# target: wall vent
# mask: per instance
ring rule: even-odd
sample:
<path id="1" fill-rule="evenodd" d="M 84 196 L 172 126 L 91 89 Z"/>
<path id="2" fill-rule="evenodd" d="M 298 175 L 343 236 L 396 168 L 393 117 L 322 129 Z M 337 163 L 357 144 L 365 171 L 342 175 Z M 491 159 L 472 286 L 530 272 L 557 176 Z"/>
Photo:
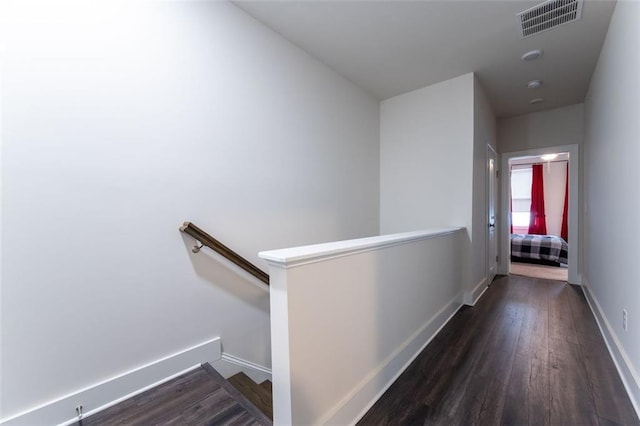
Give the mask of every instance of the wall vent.
<path id="1" fill-rule="evenodd" d="M 517 14 L 518 23 L 521 30 L 521 34 L 523 38 L 554 28 L 561 25 L 581 19 L 583 0 L 549 0 Z"/>

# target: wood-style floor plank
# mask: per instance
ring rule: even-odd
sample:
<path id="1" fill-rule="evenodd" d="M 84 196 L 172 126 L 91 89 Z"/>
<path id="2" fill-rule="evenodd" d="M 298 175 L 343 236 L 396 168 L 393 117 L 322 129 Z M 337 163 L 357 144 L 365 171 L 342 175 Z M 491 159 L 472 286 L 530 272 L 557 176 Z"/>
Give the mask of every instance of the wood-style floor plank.
<path id="1" fill-rule="evenodd" d="M 550 394 L 550 424 L 561 424 L 594 425 L 599 424 L 589 382 L 579 346 L 575 343 L 563 341 L 562 338 L 554 337 L 550 339 L 550 375 L 551 379 Z"/>
<path id="2" fill-rule="evenodd" d="M 493 335 L 480 360 L 475 379 L 480 382 L 486 384 L 485 397 L 480 412 L 477 417 L 477 424 L 499 424 L 505 408 L 508 388 L 515 360 L 516 347 L 521 330 L 525 314 L 524 310 L 520 309 L 521 305 L 527 302 L 531 288 L 531 283 L 527 280 L 519 280 L 514 284 L 513 289 L 507 297 L 502 318 L 494 329 Z"/>
<path id="3" fill-rule="evenodd" d="M 125 425 L 123 424 L 139 425 L 189 426 L 194 425 L 239 425 L 243 426 L 270 425 L 271 422 L 253 407 L 248 407 L 245 401 L 239 401 L 234 389 L 217 374 L 213 375 L 206 368 L 211 366 L 206 365 L 191 371 L 84 419 L 77 426 Z"/>
<path id="4" fill-rule="evenodd" d="M 562 282 L 514 276 L 497 279 L 474 307 L 463 307 L 358 423 L 362 425 L 539 425 L 560 424 L 583 425 L 640 425 L 638 420 L 580 288 Z"/>
<path id="5" fill-rule="evenodd" d="M 516 346 L 516 356 L 509 381 L 502 420 L 503 424 L 531 424 L 542 425 L 549 424 L 549 417 L 545 409 L 548 400 L 549 390 L 548 351 L 548 300 L 545 282 L 530 281 L 531 289 L 524 314 L 523 323 Z"/>

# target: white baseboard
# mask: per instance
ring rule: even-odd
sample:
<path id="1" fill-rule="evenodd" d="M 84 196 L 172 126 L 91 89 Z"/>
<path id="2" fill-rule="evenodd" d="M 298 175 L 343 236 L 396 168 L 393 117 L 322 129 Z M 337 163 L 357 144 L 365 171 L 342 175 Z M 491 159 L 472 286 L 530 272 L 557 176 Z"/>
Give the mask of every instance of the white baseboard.
<path id="1" fill-rule="evenodd" d="M 473 290 L 469 291 L 465 291 L 463 294 L 463 304 L 470 306 L 474 306 L 487 289 L 488 287 L 487 279 L 485 276 L 474 288 Z"/>
<path id="2" fill-rule="evenodd" d="M 196 368 L 202 363 L 207 362 L 212 363 L 221 357 L 221 348 L 220 337 L 210 340 L 136 368 L 124 373 L 74 392 L 19 414 L 0 420 L 0 424 L 9 426 L 18 425 L 68 425 L 78 421 L 76 414 L 76 406 L 82 405 L 84 417 L 86 417 L 169 380 L 192 369 Z"/>
<path id="3" fill-rule="evenodd" d="M 237 357 L 227 353 L 223 353 L 220 359 L 211 364 L 223 377 L 228 378 L 241 371 L 251 378 L 255 383 L 260 383 L 266 380 L 272 380 L 272 374 L 271 369 L 265 367 Z"/>
<path id="4" fill-rule="evenodd" d="M 588 281 L 585 276 L 582 276 L 582 289 L 585 295 L 590 308 L 595 317 L 608 349 L 627 392 L 638 417 L 640 417 L 640 376 L 633 366 L 610 323 L 604 314 L 599 303 L 592 292 Z"/>
<path id="5" fill-rule="evenodd" d="M 458 294 L 409 338 L 358 385 L 326 415 L 317 424 L 331 424 L 340 425 L 355 424 L 373 405 L 406 369 L 462 306 L 460 302 L 461 294 Z"/>

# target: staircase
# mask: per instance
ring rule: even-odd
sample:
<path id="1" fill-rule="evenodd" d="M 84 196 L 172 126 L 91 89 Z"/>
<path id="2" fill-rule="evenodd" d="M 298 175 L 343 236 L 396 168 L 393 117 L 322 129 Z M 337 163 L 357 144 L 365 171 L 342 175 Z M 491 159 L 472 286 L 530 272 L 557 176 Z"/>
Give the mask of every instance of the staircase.
<path id="1" fill-rule="evenodd" d="M 272 426 L 272 409 L 271 382 L 256 383 L 243 373 L 239 373 L 226 380 L 214 369 L 206 363 L 195 369 L 88 417 L 78 421 L 77 426 L 134 424 L 145 425 L 149 424 L 158 425 L 251 425 Z"/>
<path id="2" fill-rule="evenodd" d="M 245 397 L 256 407 L 266 415 L 269 419 L 273 420 L 272 393 L 272 381 L 266 380 L 259 384 L 256 383 L 243 372 L 239 372 L 227 380 Z"/>

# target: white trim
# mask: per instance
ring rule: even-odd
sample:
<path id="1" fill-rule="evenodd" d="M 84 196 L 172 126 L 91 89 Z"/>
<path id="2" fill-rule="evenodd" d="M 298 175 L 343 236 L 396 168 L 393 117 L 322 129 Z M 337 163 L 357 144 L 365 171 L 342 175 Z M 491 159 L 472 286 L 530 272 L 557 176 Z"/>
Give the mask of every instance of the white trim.
<path id="1" fill-rule="evenodd" d="M 107 403 L 97 408 L 87 411 L 83 411 L 82 419 L 88 417 L 133 397 L 158 386 L 180 376 L 201 367 L 197 364 L 157 381 L 114 400 Z M 74 418 L 59 424 L 58 426 L 70 426 L 78 423 L 79 418 Z"/>
<path id="2" fill-rule="evenodd" d="M 469 291 L 465 291 L 463 295 L 463 304 L 470 306 L 474 306 L 480 298 L 488 288 L 488 281 L 486 276 L 475 286 L 473 290 Z"/>
<path id="3" fill-rule="evenodd" d="M 276 250 L 259 252 L 259 257 L 266 260 L 271 265 L 281 267 L 286 269 L 298 266 L 326 261 L 332 259 L 393 246 L 448 235 L 460 231 L 464 227 L 446 228 L 400 233 L 334 242 Z"/>
<path id="4" fill-rule="evenodd" d="M 211 364 L 223 377 L 228 378 L 236 374 L 241 371 L 251 378 L 255 383 L 261 383 L 266 380 L 272 380 L 272 371 L 271 369 L 228 353 L 223 353 L 220 359 Z"/>
<path id="5" fill-rule="evenodd" d="M 583 283 L 582 288 L 590 308 L 595 318 L 612 359 L 638 417 L 640 417 L 640 376 L 633 366 L 617 336 L 603 312 L 599 303 L 591 291 L 587 278 L 583 277 Z"/>
<path id="6" fill-rule="evenodd" d="M 53 424 L 66 425 L 72 424 L 78 421 L 75 411 L 76 405 L 83 405 L 84 417 L 95 413 L 180 375 L 197 367 L 202 363 L 207 362 L 211 363 L 220 358 L 221 354 L 221 347 L 220 338 L 216 337 L 210 340 L 130 370 L 106 380 L 94 384 L 13 416 L 0 420 L 1 425 L 49 425 Z"/>
<path id="7" fill-rule="evenodd" d="M 568 282 L 574 284 L 580 284 L 581 276 L 579 272 L 578 255 L 580 249 L 579 232 L 580 172 L 579 144 L 572 144 L 559 146 L 534 149 L 522 151 L 501 153 L 501 168 L 505 177 L 501 183 L 501 199 L 500 208 L 501 226 L 499 231 L 500 239 L 499 249 L 500 253 L 499 258 L 498 273 L 505 275 L 509 274 L 510 252 L 510 243 L 509 232 L 511 219 L 509 213 L 510 179 L 506 177 L 509 171 L 509 160 L 513 158 L 531 156 L 538 156 L 551 153 L 569 152 L 569 206 L 568 217 L 569 221 L 568 238 L 569 251 L 568 264 L 569 270 Z"/>
<path id="8" fill-rule="evenodd" d="M 499 173 L 500 167 L 499 156 L 491 144 L 487 143 L 488 148 L 486 153 L 485 164 L 486 209 L 485 216 L 487 221 L 486 226 L 486 243 L 485 254 L 486 266 L 485 277 L 486 281 L 491 281 L 497 275 L 499 268 L 499 262 L 491 260 L 491 251 L 490 234 L 491 234 L 489 213 L 491 208 L 491 186 L 494 178 L 493 173 L 489 172 L 489 164 L 490 160 L 494 160 L 494 173 Z M 495 178 L 499 182 L 496 182 L 494 197 L 494 230 L 493 230 L 496 248 L 495 255 L 499 257 L 500 253 L 499 245 L 500 239 L 500 194 L 500 182 L 497 176 Z M 496 265 L 492 275 L 492 266 Z"/>
<path id="9" fill-rule="evenodd" d="M 319 420 L 317 424 L 354 424 L 365 415 L 368 410 L 377 402 L 384 393 L 408 367 L 458 311 L 462 305 L 458 302 L 462 295 L 458 294 L 382 362 L 379 367 L 368 375 L 328 413 Z M 385 383 L 380 391 L 380 383 Z"/>

